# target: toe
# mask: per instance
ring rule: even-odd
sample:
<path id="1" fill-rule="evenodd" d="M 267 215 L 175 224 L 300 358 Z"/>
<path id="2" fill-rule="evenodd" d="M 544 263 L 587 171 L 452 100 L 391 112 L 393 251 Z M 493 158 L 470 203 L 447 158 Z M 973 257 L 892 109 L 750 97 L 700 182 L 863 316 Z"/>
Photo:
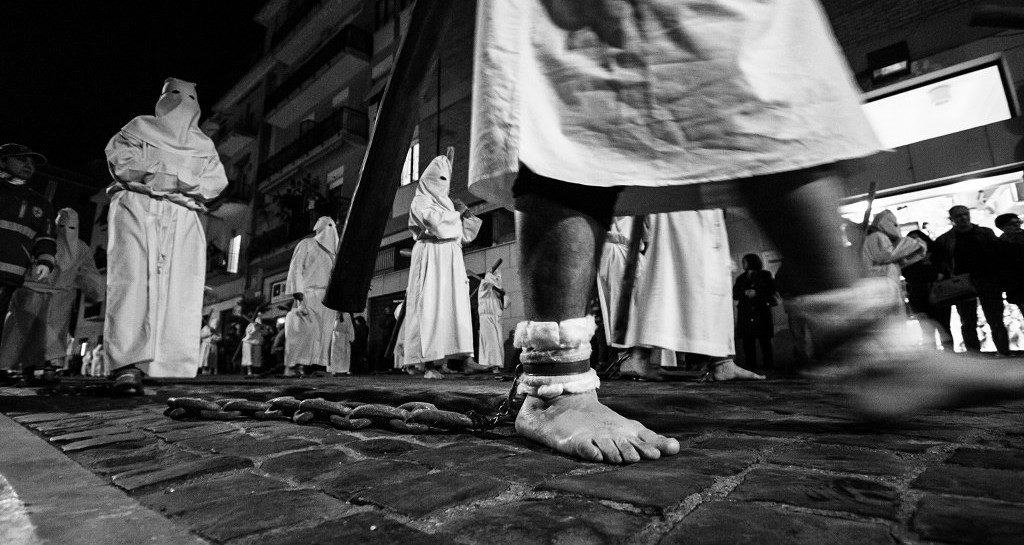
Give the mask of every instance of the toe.
<path id="1" fill-rule="evenodd" d="M 593 441 L 584 441 L 579 443 L 575 446 L 574 453 L 575 455 L 584 460 L 599 462 L 603 461 L 603 456 L 601 450 Z"/>
<path id="2" fill-rule="evenodd" d="M 613 440 L 609 438 L 602 438 L 598 439 L 595 439 L 594 442 L 600 450 L 604 460 L 609 463 L 617 464 L 622 463 L 623 460 L 618 448 Z"/>
<path id="3" fill-rule="evenodd" d="M 676 439 L 663 436 L 645 428 L 638 435 L 645 443 L 658 449 L 662 455 L 673 455 L 678 453 L 680 448 Z"/>
<path id="4" fill-rule="evenodd" d="M 616 439 L 615 444 L 618 449 L 622 459 L 626 463 L 635 463 L 641 461 L 641 456 L 631 442 L 626 439 Z"/>
<path id="5" fill-rule="evenodd" d="M 631 442 L 635 449 L 639 452 L 643 459 L 656 460 L 661 457 L 661 452 L 657 447 L 647 443 L 641 439 L 636 439 Z"/>

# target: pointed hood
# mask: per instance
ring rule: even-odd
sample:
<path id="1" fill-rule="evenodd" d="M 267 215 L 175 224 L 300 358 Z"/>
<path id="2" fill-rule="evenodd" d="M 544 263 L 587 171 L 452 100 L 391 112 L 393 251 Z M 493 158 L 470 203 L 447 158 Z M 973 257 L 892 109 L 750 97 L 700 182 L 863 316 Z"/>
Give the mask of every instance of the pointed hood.
<path id="1" fill-rule="evenodd" d="M 452 166 L 451 162 L 447 156 L 441 155 L 434 158 L 421 175 L 416 190 L 416 197 L 425 197 L 429 198 L 442 207 L 448 210 L 455 211 L 455 207 L 449 195 Z"/>
<path id="2" fill-rule="evenodd" d="M 899 228 L 898 221 L 894 213 L 889 210 L 884 210 L 874 216 L 871 224 L 872 228 L 885 234 L 891 238 L 899 238 L 901 235 Z"/>
<path id="3" fill-rule="evenodd" d="M 314 227 L 314 238 L 320 246 L 332 255 L 336 255 L 339 243 L 339 237 L 335 223 L 333 219 L 327 216 L 322 216 L 317 221 Z"/>
<path id="4" fill-rule="evenodd" d="M 204 157 L 216 155 L 215 144 L 198 128 L 198 122 L 201 112 L 198 101 L 195 83 L 169 77 L 165 82 L 160 96 L 155 107 L 155 116 L 138 116 L 123 127 L 122 131 L 132 135 L 160 149 L 179 154 Z"/>
<path id="5" fill-rule="evenodd" d="M 74 240 L 79 239 L 79 217 L 76 211 L 71 208 L 64 208 L 58 211 L 56 218 L 57 229 L 61 239 L 67 243 L 68 247 L 74 249 L 77 245 Z"/>

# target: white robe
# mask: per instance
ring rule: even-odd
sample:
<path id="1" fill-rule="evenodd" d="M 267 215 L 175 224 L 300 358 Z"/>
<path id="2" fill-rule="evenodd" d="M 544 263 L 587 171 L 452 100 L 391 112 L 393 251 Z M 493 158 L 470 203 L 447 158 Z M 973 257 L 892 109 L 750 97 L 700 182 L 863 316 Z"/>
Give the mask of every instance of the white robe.
<path id="1" fill-rule="evenodd" d="M 713 208 L 697 199 L 639 203 L 627 212 L 623 207 L 637 187 L 695 186 L 688 191 L 700 193 L 702 182 L 733 180 L 800 169 L 870 155 L 879 147 L 860 105 L 860 93 L 818 0 L 752 1 L 708 0 L 639 0 L 631 2 L 595 2 L 591 0 L 482 0 L 477 4 L 469 176 L 471 191 L 491 202 L 512 207 L 511 186 L 521 163 L 543 176 L 587 186 L 623 186 L 618 213 L 638 213 L 682 207 Z"/>
<path id="2" fill-rule="evenodd" d="M 110 140 L 105 150 L 108 166 L 114 182 L 107 191 L 113 194 L 109 208 L 107 297 L 104 334 L 111 369 L 134 365 L 151 377 L 194 377 L 200 365 L 200 328 L 206 269 L 206 238 L 196 210 L 203 210 L 203 202 L 217 196 L 227 185 L 227 179 L 213 143 L 195 126 L 200 114 L 193 85 L 170 79 L 157 106 L 157 116 L 138 116 Z M 185 94 L 169 95 L 172 88 Z"/>
<path id="3" fill-rule="evenodd" d="M 434 159 L 422 175 L 410 208 L 410 229 L 416 241 L 412 252 L 406 301 L 406 314 L 404 322 L 404 365 L 409 366 L 442 359 L 454 355 L 473 354 L 473 338 L 469 286 L 462 251 L 462 244 L 474 240 L 483 222 L 477 217 L 462 218 L 448 197 L 451 163 L 445 156 L 439 156 Z"/>
<path id="4" fill-rule="evenodd" d="M 323 306 L 323 300 L 336 255 L 323 246 L 313 237 L 307 237 L 300 241 L 294 250 L 287 277 L 285 291 L 290 294 L 299 293 L 303 294 L 303 301 L 294 305 L 286 320 L 285 353 L 285 366 L 329 365 L 331 344 L 338 312 Z"/>
<path id="5" fill-rule="evenodd" d="M 629 238 L 632 234 L 633 218 L 628 216 L 614 217 L 613 222 L 606 236 L 597 274 L 597 288 L 606 342 L 610 346 L 618 348 L 628 348 L 621 343 L 615 341 L 614 328 L 622 312 L 629 312 L 621 308 L 621 296 L 629 246 Z M 638 273 L 643 264 L 644 254 L 638 255 Z M 632 297 L 634 305 L 637 291 L 634 285 Z"/>
<path id="6" fill-rule="evenodd" d="M 105 377 L 113 370 L 107 357 L 104 344 L 99 344 L 91 351 L 91 376 L 98 377 Z"/>
<path id="7" fill-rule="evenodd" d="M 650 238 L 644 265 L 639 271 L 636 286 L 636 307 L 632 309 L 627 336 L 627 346 L 645 346 L 661 348 L 676 352 L 687 352 L 723 358 L 735 353 L 733 307 L 731 296 L 731 264 L 723 211 L 718 210 L 676 212 L 649 216 Z"/>
<path id="8" fill-rule="evenodd" d="M 326 370 L 331 373 L 346 373 L 351 371 L 352 342 L 355 338 L 355 331 L 352 322 L 351 315 L 339 314 L 333 334 L 331 351 L 329 363 Z"/>
<path id="9" fill-rule="evenodd" d="M 211 354 L 215 354 L 216 350 L 216 343 L 220 337 L 211 329 L 209 325 L 205 325 L 201 328 L 200 337 L 200 367 L 207 368 L 212 372 L 214 369 L 215 361 L 211 361 Z"/>
<path id="10" fill-rule="evenodd" d="M 502 289 L 501 275 L 487 272 L 480 286 L 478 293 L 479 335 L 479 346 L 477 362 L 483 366 L 500 368 L 504 366 L 504 336 L 502 332 L 502 315 L 507 301 L 494 289 Z"/>
<path id="11" fill-rule="evenodd" d="M 262 337 L 256 324 L 251 322 L 247 327 L 242 341 L 241 362 L 241 367 L 250 367 L 254 366 L 259 367 L 261 364 L 261 353 Z"/>

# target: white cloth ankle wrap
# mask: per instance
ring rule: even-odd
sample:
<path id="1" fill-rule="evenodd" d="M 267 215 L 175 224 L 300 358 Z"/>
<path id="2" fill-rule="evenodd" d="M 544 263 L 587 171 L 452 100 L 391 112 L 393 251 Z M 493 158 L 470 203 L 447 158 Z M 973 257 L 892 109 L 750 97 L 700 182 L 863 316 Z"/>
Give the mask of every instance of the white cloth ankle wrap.
<path id="1" fill-rule="evenodd" d="M 516 325 L 513 347 L 522 348 L 521 363 L 568 363 L 589 360 L 591 353 L 590 341 L 596 331 L 596 323 L 593 315 L 580 318 L 567 319 L 561 322 L 538 322 L 524 321 Z"/>
<path id="2" fill-rule="evenodd" d="M 600 387 L 600 381 L 596 372 L 591 369 L 585 373 L 573 375 L 553 376 L 545 376 L 524 374 L 520 377 L 516 394 L 520 396 L 525 395 L 547 399 L 556 397 L 565 394 L 576 394 L 595 390 Z"/>

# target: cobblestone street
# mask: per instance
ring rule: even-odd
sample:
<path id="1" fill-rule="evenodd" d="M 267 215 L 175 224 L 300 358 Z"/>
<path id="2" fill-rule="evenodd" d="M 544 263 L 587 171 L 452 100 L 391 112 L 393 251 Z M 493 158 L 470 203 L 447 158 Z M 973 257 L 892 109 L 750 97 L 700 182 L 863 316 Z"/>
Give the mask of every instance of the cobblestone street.
<path id="1" fill-rule="evenodd" d="M 233 380 L 153 383 L 154 396 L 130 399 L 32 395 L 31 389 L 0 389 L 5 455 L 0 456 L 0 472 L 21 499 L 39 542 L 78 543 L 116 521 L 121 535 L 106 534 L 106 543 L 193 543 L 199 540 L 230 544 L 336 543 L 787 543 L 828 544 L 933 543 L 1024 543 L 1024 403 L 925 414 L 896 425 L 862 424 L 846 415 L 840 400 L 800 380 L 731 384 L 608 382 L 600 392 L 614 408 L 680 440 L 684 450 L 676 457 L 618 467 L 576 462 L 517 438 L 508 427 L 486 437 L 463 434 L 412 435 L 380 430 L 341 431 L 317 424 L 301 426 L 283 421 L 175 421 L 162 415 L 168 395 L 190 395 L 212 400 L 231 396 L 262 400 L 280 395 L 391 403 L 421 399 L 449 409 L 485 408 L 498 402 L 510 383 L 479 378 L 436 381 L 390 376 L 309 380 Z M 103 501 L 75 497 L 76 482 L 97 478 L 96 490 L 126 505 L 107 518 L 94 516 Z M 56 481 L 72 492 L 41 492 Z M 65 457 L 80 465 L 62 470 L 56 464 Z"/>

